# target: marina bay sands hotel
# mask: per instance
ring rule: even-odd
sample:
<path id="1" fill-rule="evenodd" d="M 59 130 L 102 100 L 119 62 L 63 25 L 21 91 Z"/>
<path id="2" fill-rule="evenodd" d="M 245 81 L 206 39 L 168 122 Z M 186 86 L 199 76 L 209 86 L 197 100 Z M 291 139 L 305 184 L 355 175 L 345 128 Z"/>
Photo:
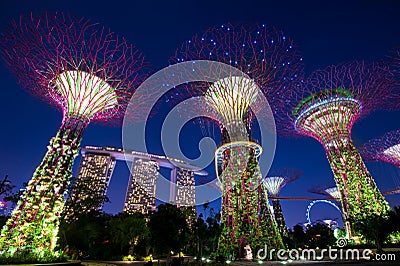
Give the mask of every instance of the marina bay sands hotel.
<path id="1" fill-rule="evenodd" d="M 82 158 L 80 164 L 79 169 L 69 196 L 66 202 L 66 217 L 72 217 L 77 214 L 76 212 L 84 213 L 93 209 L 102 210 L 103 200 L 96 201 L 96 199 L 104 199 L 112 176 L 115 165 L 117 160 L 132 162 L 131 172 L 125 198 L 124 208 L 123 211 L 127 213 L 139 212 L 145 214 L 156 209 L 156 183 L 159 173 L 160 167 L 171 169 L 170 180 L 169 202 L 181 206 L 195 206 L 196 201 L 195 192 L 195 182 L 194 175 L 208 175 L 205 171 L 189 164 L 181 160 L 162 156 L 133 151 L 128 151 L 120 148 L 87 146 L 81 149 Z"/>

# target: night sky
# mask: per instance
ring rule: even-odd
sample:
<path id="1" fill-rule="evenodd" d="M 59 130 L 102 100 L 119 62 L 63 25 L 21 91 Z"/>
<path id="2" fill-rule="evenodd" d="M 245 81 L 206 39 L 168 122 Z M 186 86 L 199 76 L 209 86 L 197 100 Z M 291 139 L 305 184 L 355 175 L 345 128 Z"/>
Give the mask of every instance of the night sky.
<path id="1" fill-rule="evenodd" d="M 167 66 L 169 58 L 181 43 L 212 26 L 217 26 L 227 22 L 253 22 L 264 23 L 282 30 L 295 41 L 304 58 L 306 73 L 329 65 L 351 60 L 364 60 L 369 61 L 380 60 L 389 54 L 389 50 L 400 46 L 400 1 L 278 1 L 208 1 L 113 1 L 0 1 L 0 32 L 13 20 L 22 14 L 41 11 L 63 11 L 98 22 L 125 38 L 142 52 L 155 71 Z M 25 92 L 17 83 L 11 72 L 0 63 L 0 98 L 3 102 L 0 106 L 1 121 L 0 142 L 0 176 L 7 175 L 19 187 L 31 178 L 32 174 L 41 161 L 50 138 L 54 136 L 61 122 L 61 113 Z M 332 173 L 322 147 L 316 140 L 309 138 L 278 138 L 277 147 L 273 168 L 297 168 L 304 172 L 303 176 L 283 189 L 281 195 L 287 197 L 319 197 L 306 191 L 311 187 L 321 185 L 334 185 Z M 370 139 L 380 136 L 389 131 L 400 128 L 400 111 L 395 112 L 377 112 L 372 114 L 355 124 L 352 135 L 355 145 L 359 146 Z M 126 164 L 119 162 L 116 168 L 108 192 L 111 202 L 105 205 L 105 211 L 114 213 L 122 211 L 125 192 L 129 174 Z M 86 131 L 81 145 L 109 146 L 122 147 L 121 128 L 109 128 L 98 125 L 90 125 Z M 376 163 L 366 163 L 381 191 L 393 190 L 400 185 L 400 171 L 391 165 Z M 310 201 L 287 201 L 282 201 L 283 213 L 289 226 L 305 222 L 305 210 Z M 193 126 L 182 132 L 181 138 L 188 156 L 196 156 L 197 144 L 193 139 L 201 136 L 200 129 Z M 312 213 L 313 220 L 329 218 L 339 218 L 339 214 L 333 207 L 321 204 L 316 206 Z M 157 125 L 161 125 L 162 115 L 153 117 L 150 151 L 157 154 L 162 154 L 159 137 L 153 132 L 158 132 Z M 400 195 L 385 196 L 391 206 L 400 205 Z M 80 160 L 80 156 L 75 160 L 74 175 Z M 218 209 L 218 201 L 211 206 Z"/>

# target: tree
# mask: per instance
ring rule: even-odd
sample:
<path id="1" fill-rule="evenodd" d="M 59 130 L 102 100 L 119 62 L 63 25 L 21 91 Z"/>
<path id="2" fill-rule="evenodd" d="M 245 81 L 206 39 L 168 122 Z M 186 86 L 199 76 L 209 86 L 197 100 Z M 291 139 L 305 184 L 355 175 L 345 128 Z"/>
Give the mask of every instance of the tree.
<path id="1" fill-rule="evenodd" d="M 196 256 L 200 259 L 203 255 L 203 248 L 206 243 L 208 239 L 208 230 L 207 225 L 202 218 L 203 216 L 204 215 L 200 214 L 193 226 L 193 235 L 195 236 L 196 242 Z"/>
<path id="2" fill-rule="evenodd" d="M 203 207 L 204 217 L 205 221 L 207 219 L 206 210 L 209 209 L 210 202 L 209 201 L 205 201 L 207 202 L 204 202 Z"/>
<path id="3" fill-rule="evenodd" d="M 304 246 L 305 240 L 305 233 L 302 226 L 298 224 L 299 225 L 295 225 L 291 231 L 289 232 L 289 236 L 293 243 L 293 247 L 296 248 Z"/>
<path id="4" fill-rule="evenodd" d="M 150 236 L 150 232 L 145 220 L 143 216 L 138 213 L 134 213 L 134 214 L 127 216 L 123 214 L 112 218 L 109 222 L 109 228 L 111 235 L 111 240 L 119 244 L 121 248 L 122 253 L 124 246 L 129 246 L 128 255 L 134 255 L 135 248 L 139 242 L 145 240 Z"/>
<path id="5" fill-rule="evenodd" d="M 67 247 L 71 250 L 82 251 L 87 252 L 90 257 L 94 259 L 99 258 L 104 259 L 110 254 L 105 254 L 103 244 L 108 242 L 109 237 L 108 222 L 110 216 L 106 214 L 98 212 L 90 212 L 85 214 L 81 214 L 77 220 L 70 223 L 63 221 L 60 226 L 59 237 L 59 244 L 63 247 Z M 110 247 L 105 251 L 111 252 L 113 251 Z"/>
<path id="6" fill-rule="evenodd" d="M 16 192 L 12 192 L 8 194 L 8 195 L 4 197 L 4 201 L 9 202 L 10 202 L 15 205 L 17 205 L 18 202 L 23 194 L 25 190 L 23 189 L 21 189 Z M 28 183 L 27 182 L 23 182 L 23 187 L 27 187 L 28 185 Z"/>
<path id="7" fill-rule="evenodd" d="M 222 231 L 222 227 L 220 223 L 221 215 L 220 213 L 213 214 L 213 209 L 211 208 L 209 217 L 206 220 L 206 221 L 208 225 L 208 231 L 207 229 L 208 235 L 208 244 L 212 253 L 215 252 L 218 244 L 218 240 Z"/>
<path id="8" fill-rule="evenodd" d="M 395 206 L 392 211 L 392 212 L 389 213 L 389 217 L 392 225 L 393 225 L 393 230 L 400 233 L 400 206 Z"/>
<path id="9" fill-rule="evenodd" d="M 169 254 L 172 251 L 180 251 L 185 246 L 187 239 L 188 226 L 186 218 L 183 212 L 177 207 L 173 205 L 167 203 L 158 206 L 158 210 L 150 216 L 149 226 L 151 234 L 154 247 L 156 252 L 161 255 Z"/>
<path id="10" fill-rule="evenodd" d="M 1 180 L 0 181 L 0 197 L 4 197 L 5 199 L 11 196 L 12 195 L 12 191 L 15 187 L 8 178 L 8 175 L 7 175 Z"/>
<path id="11" fill-rule="evenodd" d="M 317 223 L 309 227 L 308 227 L 305 233 L 306 246 L 307 245 L 312 248 L 321 247 L 326 247 L 334 245 L 336 241 L 336 239 L 334 236 L 333 230 L 330 229 L 326 224 L 322 223 Z"/>
<path id="12" fill-rule="evenodd" d="M 355 221 L 355 229 L 366 241 L 374 244 L 378 251 L 382 251 L 383 244 L 394 231 L 400 231 L 400 225 L 399 227 L 400 217 L 400 207 L 395 207 L 394 211 L 392 210 L 387 213 L 387 215 L 380 215 L 374 214 L 360 218 Z"/>

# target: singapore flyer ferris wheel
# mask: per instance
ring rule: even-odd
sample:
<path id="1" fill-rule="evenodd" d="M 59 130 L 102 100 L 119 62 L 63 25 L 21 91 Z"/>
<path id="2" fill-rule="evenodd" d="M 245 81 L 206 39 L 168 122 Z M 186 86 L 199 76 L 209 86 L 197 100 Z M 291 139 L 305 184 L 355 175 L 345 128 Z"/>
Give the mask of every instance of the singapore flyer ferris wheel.
<path id="1" fill-rule="evenodd" d="M 335 208 L 341 215 L 342 218 L 342 213 L 339 207 L 333 202 L 329 200 L 313 200 L 308 206 L 306 212 L 306 216 L 307 222 L 308 224 L 312 224 L 311 218 L 310 217 L 310 213 L 312 208 L 315 204 L 322 203 L 328 204 Z"/>

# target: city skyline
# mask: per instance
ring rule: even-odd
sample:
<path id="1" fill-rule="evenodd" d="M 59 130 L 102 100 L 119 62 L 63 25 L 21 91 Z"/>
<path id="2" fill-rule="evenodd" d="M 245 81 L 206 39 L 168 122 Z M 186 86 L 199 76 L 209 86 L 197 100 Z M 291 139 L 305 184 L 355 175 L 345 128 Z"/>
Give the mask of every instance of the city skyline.
<path id="1" fill-rule="evenodd" d="M 326 3 L 325 7 L 318 6 L 318 2 L 305 4 L 293 2 L 288 9 L 282 4 L 257 2 L 245 7 L 252 15 L 241 13 L 239 6 L 215 3 L 210 7 L 206 2 L 161 4 L 151 10 L 148 3 L 131 4 L 119 19 L 106 9 L 121 10 L 123 6 L 97 5 L 90 3 L 79 5 L 60 3 L 47 3 L 43 6 L 36 6 L 28 2 L 20 6 L 2 3 L 2 17 L 0 21 L 0 31 L 9 25 L 12 19 L 31 11 L 50 10 L 68 11 L 73 14 L 90 18 L 94 22 L 100 22 L 125 37 L 145 54 L 147 60 L 152 62 L 155 71 L 168 65 L 168 60 L 180 43 L 205 30 L 209 27 L 228 22 L 253 21 L 270 25 L 281 29 L 291 36 L 304 56 L 307 72 L 332 64 L 355 59 L 363 59 L 370 61 L 383 59 L 388 54 L 390 49 L 400 45 L 400 37 L 397 33 L 400 23 L 396 15 L 400 9 L 400 4 L 385 1 L 380 4 L 357 1 L 350 3 L 339 1 L 336 7 Z M 10 72 L 1 64 L 1 80 L 5 89 L 0 94 L 3 99 L 7 99 L 2 106 L 2 121 L 6 126 L 1 139 L 0 146 L 1 176 L 9 175 L 10 180 L 19 187 L 28 180 L 42 157 L 49 137 L 54 135 L 61 119 L 60 114 L 23 91 L 16 83 Z M 333 175 L 329 168 L 323 149 L 319 146 L 317 141 L 306 138 L 279 138 L 273 168 L 286 167 L 294 167 L 304 170 L 304 177 L 289 185 L 281 194 L 288 197 L 313 196 L 307 190 L 310 186 L 325 183 L 333 183 Z M 400 128 L 399 111 L 390 113 L 384 112 L 374 113 L 355 124 L 352 136 L 357 147 L 371 139 Z M 121 147 L 121 129 L 92 125 L 87 129 L 82 145 L 110 146 Z M 366 163 L 381 191 L 395 189 L 399 184 L 399 169 L 384 163 Z M 117 208 L 125 196 L 119 197 L 122 186 L 126 188 L 129 172 L 126 166 L 121 164 L 115 170 L 116 180 L 110 184 L 110 194 L 111 204 L 107 204 L 106 211 L 115 213 L 123 210 Z M 282 208 L 288 227 L 305 220 L 305 210 L 310 201 L 282 201 Z M 190 156 L 196 157 L 197 145 L 191 144 L 202 136 L 197 127 L 190 125 L 188 131 L 194 136 L 182 135 L 182 142 Z M 160 142 L 157 138 L 156 130 L 148 134 L 155 140 L 150 146 L 150 152 L 162 155 Z M 386 196 L 391 206 L 400 205 L 400 195 Z M 149 124 L 155 129 L 159 127 L 163 120 L 161 116 L 153 117 Z M 217 18 L 212 16 L 210 10 L 213 5 L 216 10 L 227 10 Z M 182 26 L 179 20 L 170 16 L 180 13 L 183 20 L 192 22 Z M 73 173 L 76 175 L 80 157 L 75 160 Z M 192 14 L 195 8 L 199 9 L 201 15 Z M 136 8 L 142 8 L 144 12 L 132 11 Z M 134 12 L 138 17 L 129 15 Z M 183 11 L 178 13 L 180 7 Z"/>
<path id="2" fill-rule="evenodd" d="M 179 206 L 191 206 L 195 205 L 196 201 L 194 190 L 194 173 L 203 176 L 209 174 L 178 159 L 133 151 L 125 150 L 121 148 L 111 147 L 84 146 L 81 150 L 81 158 L 77 175 L 74 179 L 66 201 L 65 218 L 70 221 L 79 214 L 85 213 L 91 210 L 102 211 L 104 203 L 107 202 L 106 196 L 111 179 L 112 180 L 114 168 L 118 161 L 126 162 L 132 164 L 123 207 L 123 212 L 128 213 L 140 212 L 146 214 L 156 209 L 156 198 L 166 198 L 157 194 L 157 185 L 162 186 L 169 185 L 169 199 L 168 203 L 173 203 Z M 159 174 L 160 168 L 169 169 L 170 173 L 169 180 L 159 180 L 166 177 Z"/>

